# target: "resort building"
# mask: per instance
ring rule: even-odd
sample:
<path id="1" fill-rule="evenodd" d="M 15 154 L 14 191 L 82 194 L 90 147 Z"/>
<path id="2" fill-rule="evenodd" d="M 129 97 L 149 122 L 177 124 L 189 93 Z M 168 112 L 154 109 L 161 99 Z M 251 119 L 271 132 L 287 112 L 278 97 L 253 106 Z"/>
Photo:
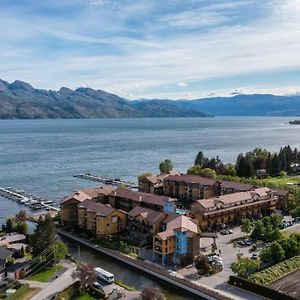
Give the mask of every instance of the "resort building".
<path id="1" fill-rule="evenodd" d="M 62 221 L 64 225 L 76 225 L 78 220 L 77 207 L 80 203 L 86 200 L 93 200 L 103 202 L 107 199 L 109 194 L 113 191 L 113 186 L 103 186 L 105 187 L 93 188 L 89 188 L 80 190 L 64 198 L 61 203 L 61 209 Z"/>
<path id="2" fill-rule="evenodd" d="M 191 213 L 198 219 L 198 223 L 202 231 L 208 231 L 234 224 L 240 223 L 243 218 L 260 218 L 265 215 L 269 215 L 275 210 L 276 206 L 277 197 L 274 192 L 268 188 L 264 187 L 245 192 L 236 193 L 224 195 L 207 199 L 195 201 L 191 209 Z"/>
<path id="3" fill-rule="evenodd" d="M 176 265 L 185 265 L 193 261 L 194 257 L 200 253 L 200 235 L 198 232 L 197 220 L 194 220 L 182 215 L 178 215 L 177 217 L 173 218 L 166 222 L 166 226 L 165 230 L 158 233 L 154 235 L 153 240 L 153 260 L 159 259 L 163 265 L 166 263 Z"/>
<path id="4" fill-rule="evenodd" d="M 217 180 L 203 177 L 195 175 L 186 175 L 174 176 L 170 175 L 163 180 L 163 184 L 164 194 L 169 196 L 174 197 L 180 200 L 192 201 L 200 199 L 205 199 L 226 194 L 248 191 L 256 187 L 249 184 L 240 183 L 229 181 Z"/>
<path id="5" fill-rule="evenodd" d="M 128 189 L 122 188 L 118 188 L 112 192 L 109 197 L 109 202 L 111 206 L 120 209 L 124 210 L 128 212 L 134 208 L 140 206 L 154 210 L 158 211 L 175 212 L 176 208 L 176 199 L 173 199 L 167 196 L 164 196 L 146 193 L 132 191 Z"/>
<path id="6" fill-rule="evenodd" d="M 113 208 L 109 205 L 98 203 L 94 200 L 89 199 L 82 202 L 77 206 L 78 216 L 78 221 L 77 223 L 80 228 L 88 231 L 92 233 L 97 236 L 112 234 L 117 234 L 123 229 L 124 229 L 127 223 L 127 216 L 126 212 Z"/>
<path id="7" fill-rule="evenodd" d="M 166 213 L 152 210 L 141 206 L 137 206 L 131 210 L 128 214 L 128 235 L 136 241 L 139 241 L 139 244 L 144 245 L 148 244 L 152 244 L 152 239 L 153 235 L 161 230 L 161 225 L 163 220 L 168 216 Z"/>
<path id="8" fill-rule="evenodd" d="M 144 193 L 159 194 L 159 195 L 164 193 L 163 186 L 163 180 L 169 176 L 171 175 L 174 176 L 180 176 L 180 173 L 179 173 L 175 171 L 170 171 L 169 173 L 154 175 L 147 176 L 140 179 L 139 180 L 139 191 Z"/>

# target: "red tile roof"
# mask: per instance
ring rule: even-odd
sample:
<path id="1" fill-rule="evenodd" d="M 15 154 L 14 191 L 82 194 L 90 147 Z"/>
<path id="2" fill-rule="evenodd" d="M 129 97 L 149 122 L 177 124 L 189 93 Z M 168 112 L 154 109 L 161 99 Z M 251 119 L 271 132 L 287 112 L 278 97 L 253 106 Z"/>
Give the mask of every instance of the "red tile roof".
<path id="1" fill-rule="evenodd" d="M 247 191 L 253 189 L 254 187 L 253 185 L 236 182 L 231 181 L 219 180 L 211 179 L 196 175 L 183 174 L 179 176 L 169 176 L 163 180 L 176 181 L 174 182 L 195 183 L 207 186 L 211 186 L 219 184 L 224 188 L 230 188 L 241 191 Z"/>
<path id="2" fill-rule="evenodd" d="M 96 213 L 98 215 L 108 216 L 109 215 L 117 209 L 111 207 L 110 205 L 106 205 L 99 203 L 98 203 L 94 200 L 89 199 L 84 201 L 78 205 L 78 208 L 83 208 L 87 210 L 88 211 L 92 211 Z"/>
<path id="3" fill-rule="evenodd" d="M 128 214 L 128 216 L 136 217 L 140 215 L 141 215 L 145 218 L 144 219 L 146 222 L 155 223 L 163 219 L 166 215 L 165 213 L 156 211 L 146 208 L 139 206 L 137 206 L 131 210 Z"/>
<path id="4" fill-rule="evenodd" d="M 152 194 L 145 193 L 132 191 L 128 189 L 120 188 L 118 188 L 110 194 L 111 196 L 129 199 L 136 202 L 142 202 L 160 206 L 163 206 L 165 202 L 175 201 L 175 199 L 173 199 L 167 196 L 163 196 Z"/>

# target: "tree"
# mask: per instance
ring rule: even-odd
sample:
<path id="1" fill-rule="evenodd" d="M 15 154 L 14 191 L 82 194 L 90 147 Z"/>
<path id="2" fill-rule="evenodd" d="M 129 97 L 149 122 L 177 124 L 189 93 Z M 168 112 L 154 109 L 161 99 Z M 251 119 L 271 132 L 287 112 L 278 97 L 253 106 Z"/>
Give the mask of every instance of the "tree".
<path id="1" fill-rule="evenodd" d="M 163 293 L 156 288 L 146 288 L 141 292 L 140 299 L 143 300 L 165 300 L 166 298 Z"/>
<path id="2" fill-rule="evenodd" d="M 281 240 L 280 243 L 285 252 L 285 259 L 290 258 L 294 256 L 299 255 L 300 251 L 300 235 L 295 234 L 291 234 L 290 236 Z"/>
<path id="3" fill-rule="evenodd" d="M 93 283 L 97 281 L 97 275 L 93 267 L 89 265 L 85 264 L 79 264 L 74 272 L 73 271 L 72 277 L 78 279 L 80 283 L 80 287 L 83 289 L 89 287 L 93 285 Z"/>
<path id="4" fill-rule="evenodd" d="M 57 263 L 65 258 L 68 252 L 68 249 L 66 244 L 61 241 L 57 241 L 54 245 L 53 249 L 54 259 L 55 257 L 55 262 Z"/>
<path id="5" fill-rule="evenodd" d="M 52 246 L 55 240 L 55 224 L 53 220 L 49 214 L 47 214 L 44 218 L 42 217 L 39 218 L 35 231 L 31 238 L 31 243 L 33 255 L 37 255 L 43 251 L 43 250 Z"/>
<path id="6" fill-rule="evenodd" d="M 215 179 L 216 177 L 216 171 L 212 169 L 208 168 L 205 168 L 201 170 L 200 171 L 199 175 L 203 176 L 203 177 Z"/>
<path id="7" fill-rule="evenodd" d="M 249 234 L 251 232 L 252 228 L 252 224 L 250 220 L 246 218 L 246 219 L 243 220 L 241 226 L 241 231 L 247 234 Z"/>
<path id="8" fill-rule="evenodd" d="M 285 258 L 285 254 L 284 250 L 280 244 L 276 241 L 270 245 L 271 258 L 273 263 L 277 263 L 281 261 Z"/>
<path id="9" fill-rule="evenodd" d="M 281 216 L 273 214 L 270 218 L 270 222 L 273 228 L 274 229 L 279 227 L 279 226 L 282 222 L 283 218 Z"/>
<path id="10" fill-rule="evenodd" d="M 173 169 L 173 165 L 171 160 L 167 159 L 163 161 L 162 161 L 159 166 L 160 172 L 163 173 L 168 173 Z"/>
<path id="11" fill-rule="evenodd" d="M 206 255 L 200 254 L 202 255 L 199 255 L 195 258 L 194 263 L 195 268 L 198 270 L 198 274 L 202 275 L 207 274 L 210 272 L 211 268 L 208 257 Z"/>
<path id="12" fill-rule="evenodd" d="M 268 263 L 270 263 L 272 260 L 272 254 L 270 248 L 271 247 L 267 247 L 263 249 L 262 249 L 260 253 L 260 257 L 261 261 Z"/>
<path id="13" fill-rule="evenodd" d="M 154 175 L 150 172 L 144 172 L 146 173 L 142 173 L 142 174 L 138 176 L 138 181 L 144 180 L 146 177 Z"/>
<path id="14" fill-rule="evenodd" d="M 248 258 L 241 258 L 236 262 L 232 263 L 230 269 L 231 267 L 232 271 L 240 277 L 244 278 L 248 278 L 250 274 L 251 274 L 257 271 L 260 267 L 260 262 L 259 260 L 255 260 Z"/>
<path id="15" fill-rule="evenodd" d="M 278 229 L 280 228 L 276 228 L 272 230 L 270 237 L 270 241 L 278 241 L 282 238 L 282 234 L 280 230 Z"/>
<path id="16" fill-rule="evenodd" d="M 195 175 L 200 175 L 201 170 L 201 166 L 199 165 L 194 165 L 194 166 L 188 169 L 187 172 L 188 174 Z"/>
<path id="17" fill-rule="evenodd" d="M 13 232 L 15 230 L 15 226 L 16 226 L 15 222 L 13 218 L 8 218 L 6 222 L 6 226 L 5 229 L 6 227 L 6 232 L 9 233 Z"/>
<path id="18" fill-rule="evenodd" d="M 264 237 L 264 232 L 265 230 L 263 222 L 260 220 L 256 222 L 255 221 L 254 227 L 251 233 L 251 237 L 255 240 L 263 239 Z"/>
<path id="19" fill-rule="evenodd" d="M 297 218 L 295 217 L 300 217 L 300 206 L 297 207 L 291 211 L 291 213 L 292 217 Z"/>
<path id="20" fill-rule="evenodd" d="M 225 166 L 226 168 L 225 175 L 232 176 L 236 176 L 236 170 L 234 165 L 230 163 L 229 163 Z"/>
<path id="21" fill-rule="evenodd" d="M 200 151 L 197 155 L 195 159 L 195 165 L 197 165 L 202 166 L 205 160 L 205 159 L 204 155 L 202 151 Z"/>
<path id="22" fill-rule="evenodd" d="M 24 247 L 22 246 L 20 251 L 19 254 L 20 258 L 26 257 L 24 256 L 26 255 Z"/>
<path id="23" fill-rule="evenodd" d="M 16 232 L 20 233 L 21 234 L 27 235 L 28 233 L 28 224 L 25 222 L 18 222 L 15 227 Z"/>
<path id="24" fill-rule="evenodd" d="M 27 215 L 25 210 L 19 210 L 21 211 L 17 214 L 16 215 L 16 219 L 17 223 L 23 223 L 27 221 Z"/>
<path id="25" fill-rule="evenodd" d="M 252 177 L 254 174 L 254 169 L 252 161 L 248 157 L 244 157 L 244 155 L 242 154 L 240 154 L 237 159 L 236 166 L 236 172 L 239 177 Z"/>

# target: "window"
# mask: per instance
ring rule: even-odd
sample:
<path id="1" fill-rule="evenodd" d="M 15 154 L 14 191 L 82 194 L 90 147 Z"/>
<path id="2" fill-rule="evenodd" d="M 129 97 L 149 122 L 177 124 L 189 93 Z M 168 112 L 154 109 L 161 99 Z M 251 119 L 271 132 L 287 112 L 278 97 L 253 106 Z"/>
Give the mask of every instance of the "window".
<path id="1" fill-rule="evenodd" d="M 118 221 L 118 217 L 116 216 L 114 217 L 112 217 L 112 223 L 117 223 Z"/>

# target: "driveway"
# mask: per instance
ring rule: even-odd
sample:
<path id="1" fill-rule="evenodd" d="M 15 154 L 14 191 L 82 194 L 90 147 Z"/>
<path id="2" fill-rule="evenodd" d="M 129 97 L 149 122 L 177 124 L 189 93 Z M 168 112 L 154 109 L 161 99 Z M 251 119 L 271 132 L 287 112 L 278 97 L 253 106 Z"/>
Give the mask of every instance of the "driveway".
<path id="1" fill-rule="evenodd" d="M 64 262 L 60 264 L 67 269 L 63 274 L 53 281 L 44 283 L 34 281 L 22 280 L 23 283 L 27 283 L 32 287 L 40 287 L 42 291 L 40 291 L 31 298 L 31 300 L 44 300 L 49 299 L 55 294 L 65 289 L 71 285 L 76 281 L 72 276 L 72 274 L 76 268 L 76 266 L 74 263 Z"/>

